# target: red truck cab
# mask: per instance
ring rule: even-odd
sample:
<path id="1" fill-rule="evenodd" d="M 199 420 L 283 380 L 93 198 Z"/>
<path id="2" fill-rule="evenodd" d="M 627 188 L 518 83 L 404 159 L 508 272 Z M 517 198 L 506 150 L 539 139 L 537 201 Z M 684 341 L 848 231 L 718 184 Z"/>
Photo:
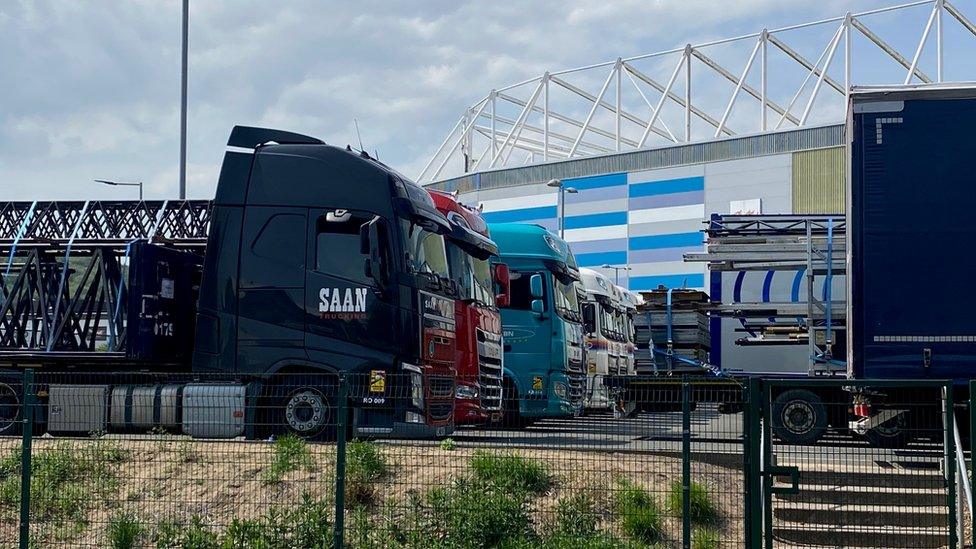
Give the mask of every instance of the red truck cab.
<path id="1" fill-rule="evenodd" d="M 459 287 L 455 308 L 457 354 L 456 361 L 457 378 L 454 419 L 456 425 L 488 423 L 501 420 L 502 411 L 503 348 L 501 319 L 498 306 L 505 306 L 509 298 L 509 275 L 507 266 L 500 264 L 492 266 L 488 259 L 498 254 L 497 248 L 491 240 L 487 225 L 478 210 L 460 203 L 453 194 L 429 190 L 436 207 L 451 222 L 452 232 L 445 236 L 450 277 Z"/>

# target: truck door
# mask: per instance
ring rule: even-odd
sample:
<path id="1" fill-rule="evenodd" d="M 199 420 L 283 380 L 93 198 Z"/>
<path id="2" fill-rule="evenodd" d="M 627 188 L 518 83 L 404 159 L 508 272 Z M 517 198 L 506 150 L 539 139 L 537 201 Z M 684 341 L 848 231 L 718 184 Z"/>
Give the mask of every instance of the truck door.
<path id="1" fill-rule="evenodd" d="M 531 270 L 512 270 L 510 277 L 511 297 L 509 305 L 502 310 L 505 359 L 505 369 L 511 373 L 519 383 L 520 398 L 537 393 L 544 397 L 550 366 L 550 349 L 552 337 L 551 317 L 552 313 L 548 295 L 551 285 L 548 281 L 543 284 L 544 294 L 541 299 L 545 309 L 540 313 L 532 310 L 533 297 L 530 286 L 530 280 L 533 275 L 541 275 L 545 281 L 550 276 L 547 272 Z"/>
<path id="2" fill-rule="evenodd" d="M 305 308 L 307 315 L 306 345 L 311 359 L 345 370 L 384 366 L 388 369 L 397 353 L 399 325 L 395 304 L 396 286 L 386 292 L 381 292 L 374 279 L 366 274 L 365 263 L 367 256 L 360 252 L 360 228 L 376 216 L 368 212 L 337 209 L 313 209 L 308 211 L 310 220 L 309 263 L 306 278 Z M 391 250 L 390 235 L 386 233 L 384 249 Z"/>
<path id="3" fill-rule="evenodd" d="M 238 302 L 238 350 L 237 369 L 242 372 L 262 372 L 284 358 L 304 358 L 304 317 L 303 310 L 306 243 L 306 209 L 300 208 L 249 206 L 245 210 L 241 244 Z"/>

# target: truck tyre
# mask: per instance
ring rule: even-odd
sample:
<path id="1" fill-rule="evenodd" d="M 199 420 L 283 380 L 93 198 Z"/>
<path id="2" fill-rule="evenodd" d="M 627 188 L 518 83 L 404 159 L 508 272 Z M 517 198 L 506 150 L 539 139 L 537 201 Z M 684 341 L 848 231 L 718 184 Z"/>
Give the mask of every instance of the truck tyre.
<path id="1" fill-rule="evenodd" d="M 912 439 L 910 431 L 907 427 L 906 413 L 902 413 L 897 416 L 870 430 L 863 436 L 872 446 L 880 448 L 901 448 L 906 446 Z"/>
<path id="2" fill-rule="evenodd" d="M 789 390 L 777 395 L 772 404 L 772 430 L 774 435 L 786 444 L 804 445 L 813 443 L 821 438 L 827 427 L 827 410 L 819 396 L 809 390 Z"/>
<path id="3" fill-rule="evenodd" d="M 335 387 L 313 375 L 297 377 L 269 386 L 272 424 L 275 435 L 290 434 L 306 440 L 335 440 L 337 431 L 337 416 L 335 406 Z"/>
<path id="4" fill-rule="evenodd" d="M 19 391 L 9 384 L 0 382 L 0 436 L 11 436 L 20 434 L 22 425 L 20 418 L 21 406 L 20 404 Z"/>

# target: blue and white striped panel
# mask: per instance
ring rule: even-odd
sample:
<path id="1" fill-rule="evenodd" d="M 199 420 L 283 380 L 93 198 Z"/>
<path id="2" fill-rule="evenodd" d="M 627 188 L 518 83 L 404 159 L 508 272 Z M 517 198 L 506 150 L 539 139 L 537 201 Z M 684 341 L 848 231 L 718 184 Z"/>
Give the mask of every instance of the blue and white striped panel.
<path id="1" fill-rule="evenodd" d="M 624 266 L 627 262 L 627 177 L 625 173 L 620 173 L 564 180 L 563 185 L 567 188 L 574 188 L 579 192 L 565 194 L 565 239 L 570 244 L 578 263 L 582 267 L 598 267 L 604 264 Z"/>
<path id="2" fill-rule="evenodd" d="M 483 206 L 483 216 L 487 222 L 492 223 L 516 222 L 520 223 L 539 224 L 554 232 L 557 230 L 557 196 L 555 189 L 542 185 L 531 185 L 520 187 L 488 190 L 479 192 L 479 201 Z"/>
<path id="3" fill-rule="evenodd" d="M 702 222 L 705 217 L 704 180 L 704 168 L 699 165 L 679 168 L 628 174 L 628 208 L 629 212 L 628 259 L 632 269 L 628 287 L 633 290 L 650 290 L 662 285 L 666 287 L 683 287 L 703 289 L 705 285 L 704 272 L 700 263 L 684 263 L 683 254 L 703 250 Z"/>

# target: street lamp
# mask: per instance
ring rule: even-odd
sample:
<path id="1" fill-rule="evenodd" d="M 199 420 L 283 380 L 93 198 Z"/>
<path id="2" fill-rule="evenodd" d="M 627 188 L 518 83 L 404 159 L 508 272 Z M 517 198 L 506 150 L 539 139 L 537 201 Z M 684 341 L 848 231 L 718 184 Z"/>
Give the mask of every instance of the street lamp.
<path id="1" fill-rule="evenodd" d="M 139 189 L 139 200 L 142 201 L 143 199 L 143 182 L 123 182 L 111 181 L 107 180 L 95 179 L 94 182 L 112 186 L 137 186 Z"/>
<path id="2" fill-rule="evenodd" d="M 608 264 L 603 264 L 600 268 L 609 269 L 613 269 L 615 272 L 615 284 L 619 286 L 619 271 L 629 271 L 633 269 L 629 266 L 615 266 Z"/>
<path id="3" fill-rule="evenodd" d="M 558 179 L 551 179 L 547 184 L 548 187 L 553 187 L 559 189 L 558 200 L 558 225 L 560 238 L 564 238 L 565 205 L 565 193 L 575 194 L 579 191 L 573 187 L 567 187 L 563 186 L 562 181 Z"/>

